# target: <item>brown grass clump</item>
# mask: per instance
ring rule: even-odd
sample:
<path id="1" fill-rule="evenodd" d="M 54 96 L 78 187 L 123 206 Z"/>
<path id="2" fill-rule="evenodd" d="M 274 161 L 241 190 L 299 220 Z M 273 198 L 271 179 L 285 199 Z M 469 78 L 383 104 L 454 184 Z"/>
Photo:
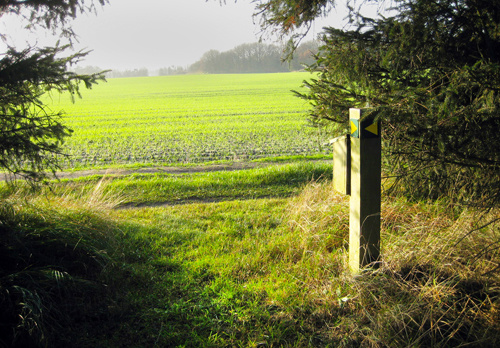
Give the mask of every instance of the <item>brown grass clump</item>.
<path id="1" fill-rule="evenodd" d="M 500 255 L 497 248 L 500 237 L 499 225 L 490 221 L 496 221 L 500 215 L 498 211 L 485 214 L 466 209 L 459 211 L 443 202 L 427 203 L 409 203 L 402 199 L 386 198 L 382 206 L 382 245 L 383 265 L 379 272 L 363 276 L 354 286 L 358 293 L 359 306 L 365 309 L 365 317 L 371 333 L 360 335 L 363 341 L 378 338 L 370 345 L 377 346 L 406 346 L 439 347 L 461 346 L 494 347 L 500 343 L 499 290 L 500 280 L 494 270 L 500 263 Z"/>
<path id="2" fill-rule="evenodd" d="M 303 244 L 306 245 L 314 244 L 314 240 L 325 239 L 331 240 L 326 247 L 328 251 L 345 247 L 348 239 L 349 202 L 348 197 L 342 195 L 333 190 L 329 181 L 313 181 L 303 188 L 300 195 L 292 199 L 289 204 L 285 218 L 290 229 L 299 234 Z"/>
<path id="3" fill-rule="evenodd" d="M 335 253 L 335 262 L 344 264 L 335 266 L 336 272 L 329 273 L 331 278 L 311 281 L 311 297 L 317 292 L 317 301 L 324 304 L 321 319 L 334 330 L 324 329 L 323 335 L 345 346 L 380 347 L 453 347 L 460 346 L 483 347 L 495 347 L 500 345 L 500 280 L 498 275 L 500 266 L 500 211 L 479 212 L 448 205 L 444 201 L 438 202 L 413 203 L 401 198 L 385 197 L 382 204 L 381 243 L 383 263 L 380 269 L 366 272 L 354 277 L 347 272 L 348 213 L 349 199 L 335 193 L 328 182 L 312 182 L 289 204 L 287 216 L 289 228 L 299 235 L 301 245 L 312 249 L 318 239 L 330 241 L 329 247 L 322 250 L 324 258 L 327 252 Z"/>

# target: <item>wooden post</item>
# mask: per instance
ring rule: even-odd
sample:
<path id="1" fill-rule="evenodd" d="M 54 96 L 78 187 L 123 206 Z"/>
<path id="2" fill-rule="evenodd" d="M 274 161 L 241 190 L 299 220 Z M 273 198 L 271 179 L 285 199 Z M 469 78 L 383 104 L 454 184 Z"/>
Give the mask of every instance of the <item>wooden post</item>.
<path id="1" fill-rule="evenodd" d="M 379 121 L 375 122 L 372 117 L 364 117 L 362 109 L 350 109 L 351 145 L 351 181 L 350 214 L 349 261 L 350 270 L 354 273 L 358 273 L 364 266 L 378 267 L 380 252 L 380 222 L 381 200 L 381 142 Z"/>
<path id="2" fill-rule="evenodd" d="M 349 134 L 335 138 L 329 142 L 333 145 L 333 189 L 345 195 L 350 195 L 351 185 L 351 173 L 350 138 Z"/>

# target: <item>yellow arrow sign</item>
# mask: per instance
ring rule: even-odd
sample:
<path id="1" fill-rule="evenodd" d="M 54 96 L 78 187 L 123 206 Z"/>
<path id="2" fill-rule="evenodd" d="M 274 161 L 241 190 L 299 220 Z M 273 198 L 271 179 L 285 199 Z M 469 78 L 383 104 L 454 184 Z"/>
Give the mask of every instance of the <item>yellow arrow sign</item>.
<path id="1" fill-rule="evenodd" d="M 356 125 L 353 121 L 350 122 L 351 126 L 351 134 L 354 134 L 358 129 Z"/>
<path id="2" fill-rule="evenodd" d="M 378 136 L 379 135 L 378 132 L 378 122 L 376 122 L 374 123 L 364 129 Z"/>

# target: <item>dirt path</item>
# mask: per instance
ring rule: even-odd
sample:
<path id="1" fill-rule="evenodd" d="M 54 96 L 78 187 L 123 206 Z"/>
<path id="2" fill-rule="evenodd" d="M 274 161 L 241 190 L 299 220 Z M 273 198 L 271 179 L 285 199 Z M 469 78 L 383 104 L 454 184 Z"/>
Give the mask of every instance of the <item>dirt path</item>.
<path id="1" fill-rule="evenodd" d="M 96 175 L 118 175 L 116 176 L 135 174 L 142 174 L 161 173 L 172 174 L 195 173 L 202 172 L 225 171 L 232 171 L 267 167 L 273 165 L 273 166 L 289 164 L 291 162 L 235 162 L 231 163 L 191 166 L 159 166 L 155 167 L 133 168 L 130 169 L 124 168 L 92 169 L 88 170 L 65 172 L 57 172 L 56 175 L 58 179 L 72 179 Z M 0 173 L 0 181 L 3 181 L 7 179 L 7 175 Z M 329 160 L 313 160 L 313 162 L 326 162 Z"/>
<path id="2" fill-rule="evenodd" d="M 276 163 L 266 163 L 244 162 L 235 162 L 228 164 L 200 165 L 198 166 L 168 166 L 150 167 L 126 169 L 127 168 L 116 168 L 102 169 L 67 172 L 58 172 L 56 174 L 59 179 L 70 179 L 94 175 L 121 175 L 140 174 L 163 173 L 171 174 L 194 173 L 201 172 L 224 171 L 230 171 L 265 167 L 271 165 L 276 165 Z"/>
<path id="3" fill-rule="evenodd" d="M 155 167 L 133 168 L 129 169 L 123 168 L 93 169 L 89 170 L 61 172 L 56 173 L 57 178 L 62 179 L 71 179 L 96 175 L 122 175 L 139 174 L 162 173 L 172 174 L 193 173 L 201 172 L 224 171 L 230 171 L 265 167 L 271 165 L 275 165 L 278 163 L 266 163 L 244 162 L 236 162 L 228 164 L 200 165 L 198 166 L 161 166 Z M 6 174 L 0 173 L 0 181 L 5 181 L 8 177 Z"/>

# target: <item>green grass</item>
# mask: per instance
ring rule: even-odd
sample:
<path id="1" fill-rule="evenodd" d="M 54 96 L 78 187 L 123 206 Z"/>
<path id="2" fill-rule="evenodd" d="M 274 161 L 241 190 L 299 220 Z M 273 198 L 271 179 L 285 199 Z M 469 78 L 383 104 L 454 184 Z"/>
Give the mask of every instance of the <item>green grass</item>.
<path id="1" fill-rule="evenodd" d="M 177 204 L 189 202 L 206 202 L 224 200 L 247 199 L 269 197 L 288 197 L 298 193 L 304 184 L 314 179 L 323 178 L 332 178 L 332 164 L 325 162 L 298 162 L 289 164 L 272 165 L 255 169 L 232 171 L 220 171 L 178 174 L 133 174 L 124 176 L 96 175 L 58 182 L 54 182 L 49 191 L 60 196 L 70 196 L 74 198 L 83 196 L 90 197 L 95 194 L 96 186 L 102 194 L 114 199 L 119 206 L 128 206 L 170 204 Z"/>
<path id="2" fill-rule="evenodd" d="M 468 234 L 478 221 L 473 211 L 452 209 L 444 203 L 412 203 L 401 199 L 384 197 L 382 215 L 383 266 L 354 279 L 347 270 L 348 200 L 332 191 L 328 178 L 310 181 L 316 174 L 331 170 L 321 164 L 309 165 L 296 163 L 276 168 L 262 168 L 241 172 L 182 175 L 175 178 L 183 190 L 195 186 L 196 197 L 213 198 L 212 186 L 223 185 L 216 203 L 195 203 L 133 209 L 110 209 L 139 194 L 134 190 L 121 188 L 120 178 L 80 180 L 54 185 L 54 193 L 28 197 L 25 192 L 3 188 L 3 200 L 13 206 L 1 214 L 2 229 L 9 232 L 18 247 L 2 242 L 14 259 L 20 249 L 21 259 L 29 260 L 32 253 L 36 260 L 50 256 L 45 266 L 25 262 L 12 274 L 47 267 L 86 281 L 96 290 L 80 292 L 68 287 L 67 294 L 74 294 L 60 310 L 55 297 L 38 293 L 44 314 L 62 327 L 38 325 L 39 332 L 48 327 L 52 333 L 42 341 L 55 347 L 70 343 L 75 347 L 338 347 L 454 347 L 459 346 L 496 347 L 500 341 L 500 281 L 496 267 L 500 262 L 498 225 L 493 224 Z M 153 203 L 160 197 L 175 202 L 177 195 L 168 196 L 156 181 L 171 180 L 168 176 L 137 176 L 137 180 L 150 190 Z M 83 304 L 86 314 L 76 320 L 71 310 L 64 322 L 59 321 L 55 309 L 65 312 L 72 302 Z M 60 239 L 64 257 L 29 241 L 35 240 L 49 243 Z M 251 199 L 252 193 L 258 186 L 265 197 L 266 187 L 285 193 L 279 197 Z M 19 329 L 28 342 L 38 342 L 41 336 L 30 335 L 29 326 Z M 97 186 L 83 194 L 69 186 L 93 183 Z M 240 187 L 239 195 L 248 195 L 248 200 L 234 200 L 230 190 Z M 1 274 L 0 285 L 5 298 L 9 275 Z M 491 211 L 482 221 L 498 217 L 498 212 Z M 74 265 L 95 265 L 89 268 L 70 268 Z"/>
<path id="3" fill-rule="evenodd" d="M 200 163 L 212 161 L 249 160 L 269 157 L 325 154 L 329 148 L 322 145 L 327 141 L 326 136 L 308 127 L 305 116 L 308 110 L 308 104 L 291 93 L 291 89 L 299 89 L 303 80 L 310 78 L 310 73 L 284 73 L 278 74 L 195 75 L 113 79 L 94 87 L 92 91 L 84 91 L 82 99 L 73 104 L 67 95 L 55 96 L 47 100 L 54 110 L 65 110 L 65 123 L 75 132 L 64 145 L 64 152 L 72 157 L 62 159 L 63 166 L 68 169 L 137 164 L 159 165 L 177 163 Z"/>

